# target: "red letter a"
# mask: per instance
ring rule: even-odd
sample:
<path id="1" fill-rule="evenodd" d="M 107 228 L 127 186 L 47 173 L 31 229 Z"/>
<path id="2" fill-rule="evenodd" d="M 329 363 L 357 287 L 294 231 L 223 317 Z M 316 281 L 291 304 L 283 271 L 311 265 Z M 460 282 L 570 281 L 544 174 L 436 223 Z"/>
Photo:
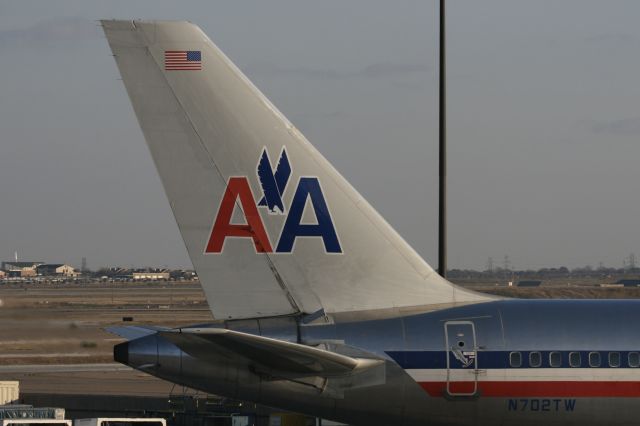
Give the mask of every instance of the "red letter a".
<path id="1" fill-rule="evenodd" d="M 226 237 L 248 237 L 253 239 L 256 252 L 261 253 L 268 252 L 272 252 L 272 248 L 261 218 L 258 211 L 250 186 L 246 177 L 233 177 L 229 179 L 226 190 L 219 208 L 210 238 L 206 247 L 205 253 L 221 253 Z M 236 203 L 238 199 L 246 220 L 246 224 L 232 224 L 231 219 Z"/>

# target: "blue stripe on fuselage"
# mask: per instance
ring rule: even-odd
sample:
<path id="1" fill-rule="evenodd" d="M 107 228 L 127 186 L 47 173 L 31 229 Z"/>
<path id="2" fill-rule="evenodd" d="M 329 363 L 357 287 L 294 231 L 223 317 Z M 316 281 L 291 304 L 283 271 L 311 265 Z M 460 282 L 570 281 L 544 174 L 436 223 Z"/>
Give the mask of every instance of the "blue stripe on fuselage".
<path id="1" fill-rule="evenodd" d="M 522 364 L 519 368 L 510 366 L 509 357 L 511 352 L 519 352 L 517 351 L 477 351 L 478 364 L 478 368 L 487 369 L 526 368 L 552 368 L 549 362 L 549 357 L 551 352 L 560 352 L 562 357 L 562 361 L 559 368 L 569 368 L 569 352 L 579 352 L 581 356 L 581 363 L 580 368 L 590 368 L 588 358 L 590 352 L 599 352 L 601 359 L 601 366 L 592 368 L 638 368 L 636 367 L 630 367 L 628 363 L 628 354 L 635 351 L 610 351 L 620 353 L 620 367 L 610 367 L 608 363 L 608 356 L 609 352 L 605 351 L 519 351 L 522 355 Z M 446 351 L 387 351 L 387 355 L 393 359 L 400 366 L 405 369 L 446 369 Z M 540 367 L 531 367 L 529 364 L 529 354 L 532 352 L 540 352 L 542 356 L 542 363 Z M 459 369 L 465 369 L 460 363 L 454 362 L 450 362 L 450 368 Z"/>

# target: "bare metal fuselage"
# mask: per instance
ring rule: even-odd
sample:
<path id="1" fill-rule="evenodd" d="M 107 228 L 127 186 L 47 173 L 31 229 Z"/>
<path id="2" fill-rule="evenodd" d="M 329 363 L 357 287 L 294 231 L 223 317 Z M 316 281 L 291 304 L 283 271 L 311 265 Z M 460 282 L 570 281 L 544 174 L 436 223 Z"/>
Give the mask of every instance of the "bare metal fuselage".
<path id="1" fill-rule="evenodd" d="M 165 379 L 205 391 L 359 425 L 530 425 L 537 424 L 592 425 L 631 425 L 640 418 L 640 340 L 636 328 L 640 318 L 640 301 L 529 301 L 503 300 L 453 285 L 438 275 L 277 109 L 195 24 L 178 21 L 137 21 L 109 20 L 101 22 L 191 259 L 215 317 L 229 320 L 212 325 L 170 330 L 130 330 L 132 340 L 115 348 L 116 360 Z M 329 312 L 352 316 L 350 320 L 334 315 L 329 322 L 311 313 Z M 427 307 L 432 312 L 407 315 L 416 306 Z"/>
<path id="2" fill-rule="evenodd" d="M 152 334 L 118 346 L 115 351 L 117 360 L 167 380 L 209 392 L 354 424 L 371 425 L 502 425 L 551 424 L 614 425 L 635 424 L 640 414 L 640 369 L 634 366 L 636 351 L 640 350 L 640 340 L 636 325 L 640 319 L 640 301 L 522 301 L 508 300 L 481 304 L 398 318 L 329 324 L 305 325 L 292 318 L 233 321 L 212 325 L 309 345 L 322 345 L 343 354 L 369 353 L 386 359 L 383 380 L 375 384 L 351 382 L 345 387 L 338 384 L 340 378 L 312 378 L 293 380 L 263 374 L 247 362 L 225 353 L 210 353 L 196 358 L 183 351 L 159 334 Z M 599 353 L 601 366 L 591 367 L 592 353 Z M 613 353 L 614 366 L 608 364 Z M 580 364 L 576 365 L 577 352 Z"/>

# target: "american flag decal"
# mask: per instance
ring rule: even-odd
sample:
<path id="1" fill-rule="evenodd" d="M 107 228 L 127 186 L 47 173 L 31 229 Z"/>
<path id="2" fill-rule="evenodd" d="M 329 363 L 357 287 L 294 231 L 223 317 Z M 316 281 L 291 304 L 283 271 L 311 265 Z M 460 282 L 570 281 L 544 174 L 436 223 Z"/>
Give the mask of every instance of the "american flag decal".
<path id="1" fill-rule="evenodd" d="M 164 61 L 165 63 L 165 70 L 202 70 L 201 51 L 171 51 L 165 51 Z"/>

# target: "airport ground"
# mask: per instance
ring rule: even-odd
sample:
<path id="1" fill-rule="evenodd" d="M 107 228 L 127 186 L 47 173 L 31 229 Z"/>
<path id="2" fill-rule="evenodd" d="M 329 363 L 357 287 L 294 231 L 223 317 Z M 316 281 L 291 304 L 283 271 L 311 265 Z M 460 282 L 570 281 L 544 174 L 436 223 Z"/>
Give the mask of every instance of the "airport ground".
<path id="1" fill-rule="evenodd" d="M 199 283 L 125 283 L 127 284 L 55 285 L 32 285 L 6 284 L 0 287 L 0 380 L 20 380 L 22 393 L 45 393 L 49 392 L 82 394 L 93 393 L 112 395 L 166 396 L 175 390 L 171 384 L 113 363 L 112 352 L 113 345 L 123 340 L 108 333 L 103 328 L 113 325 L 139 324 L 176 326 L 211 321 L 211 317 Z"/>
<path id="2" fill-rule="evenodd" d="M 0 380 L 19 380 L 22 394 L 27 396 L 25 402 L 74 403 L 90 395 L 115 398 L 138 397 L 155 398 L 159 401 L 169 401 L 178 396 L 199 395 L 195 391 L 178 387 L 148 375 L 114 363 L 112 357 L 113 345 L 123 340 L 103 330 L 108 326 L 134 324 L 176 326 L 207 322 L 212 320 L 200 283 L 151 282 L 145 283 L 38 284 L 4 284 L 0 286 Z M 526 298 L 640 298 L 640 287 L 629 288 L 610 286 L 613 281 L 585 280 L 569 282 L 565 279 L 545 281 L 543 286 L 536 288 L 507 287 L 505 283 L 462 281 L 458 283 L 475 290 L 507 296 Z M 55 399 L 56 395 L 64 395 L 64 399 Z"/>
<path id="3" fill-rule="evenodd" d="M 42 284 L 4 284 L 0 286 L 0 366 L 56 364 L 91 364 L 112 362 L 112 346 L 123 340 L 103 330 L 108 326 L 134 324 L 176 326 L 207 322 L 213 320 L 199 283 L 149 282 L 144 283 Z M 459 282 L 464 286 L 479 291 L 505 296 L 525 298 L 640 298 L 640 288 L 611 287 L 596 280 L 583 280 L 574 283 L 563 279 L 545 281 L 543 286 L 536 288 L 507 287 L 504 283 L 480 282 Z M 0 379 L 5 378 L 7 373 L 0 371 Z"/>

